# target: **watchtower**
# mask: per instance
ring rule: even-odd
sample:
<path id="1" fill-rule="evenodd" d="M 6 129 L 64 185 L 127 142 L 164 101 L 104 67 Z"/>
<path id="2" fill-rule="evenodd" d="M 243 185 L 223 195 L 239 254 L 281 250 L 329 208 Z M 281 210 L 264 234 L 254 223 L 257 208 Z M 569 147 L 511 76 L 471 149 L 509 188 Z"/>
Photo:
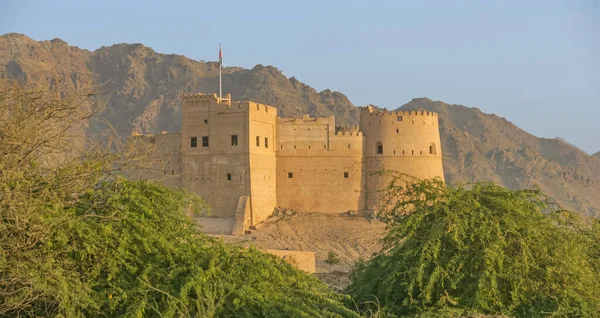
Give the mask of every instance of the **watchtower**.
<path id="1" fill-rule="evenodd" d="M 384 188 L 390 183 L 390 176 L 375 173 L 384 170 L 392 170 L 422 179 L 428 179 L 436 177 L 443 179 L 442 157 L 438 118 L 437 113 L 425 111 L 375 111 L 370 105 L 361 109 L 360 128 L 365 137 L 366 184 L 366 210 L 379 210 L 379 199 L 376 191 Z"/>

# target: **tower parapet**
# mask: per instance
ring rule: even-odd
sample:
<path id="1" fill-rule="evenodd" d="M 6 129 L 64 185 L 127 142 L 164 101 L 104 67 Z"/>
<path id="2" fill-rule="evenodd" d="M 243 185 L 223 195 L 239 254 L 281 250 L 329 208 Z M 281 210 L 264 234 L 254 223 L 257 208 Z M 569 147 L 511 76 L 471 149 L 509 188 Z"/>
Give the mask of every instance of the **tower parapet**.
<path id="1" fill-rule="evenodd" d="M 437 113 L 423 110 L 415 111 L 374 111 L 370 105 L 361 110 L 360 125 L 360 129 L 366 137 L 366 156 L 437 156 L 441 156 L 438 117 Z"/>
<path id="2" fill-rule="evenodd" d="M 216 94 L 212 93 L 213 94 L 201 93 L 197 93 L 193 94 L 182 94 L 182 105 L 194 106 L 215 105 L 220 105 L 228 107 L 231 107 L 231 97 L 229 93 L 223 98 L 218 97 Z"/>

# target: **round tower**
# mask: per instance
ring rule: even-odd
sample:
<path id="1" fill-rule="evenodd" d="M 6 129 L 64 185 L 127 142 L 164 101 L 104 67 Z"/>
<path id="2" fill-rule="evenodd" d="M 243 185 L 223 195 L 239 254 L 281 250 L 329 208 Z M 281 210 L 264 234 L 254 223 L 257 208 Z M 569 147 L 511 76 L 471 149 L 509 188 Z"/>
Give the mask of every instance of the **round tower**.
<path id="1" fill-rule="evenodd" d="M 379 210 L 379 191 L 388 186 L 392 178 L 389 174 L 376 173 L 385 170 L 397 171 L 401 173 L 421 179 L 429 179 L 438 177 L 444 180 L 442 161 L 442 156 L 438 117 L 437 113 L 425 111 L 375 111 L 369 106 L 362 109 L 360 119 L 360 129 L 365 137 L 364 152 L 366 168 L 366 209 L 370 211 Z"/>

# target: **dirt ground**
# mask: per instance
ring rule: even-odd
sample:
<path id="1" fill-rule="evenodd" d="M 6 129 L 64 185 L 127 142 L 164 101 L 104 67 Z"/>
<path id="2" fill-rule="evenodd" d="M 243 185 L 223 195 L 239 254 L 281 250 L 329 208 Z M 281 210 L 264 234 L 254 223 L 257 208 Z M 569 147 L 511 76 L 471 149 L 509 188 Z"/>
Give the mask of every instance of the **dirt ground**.
<path id="1" fill-rule="evenodd" d="M 310 251 L 315 252 L 316 264 L 316 276 L 333 287 L 342 288 L 348 284 L 348 275 L 354 264 L 359 258 L 368 259 L 380 249 L 379 239 L 385 234 L 385 224 L 374 220 L 368 220 L 362 216 L 345 216 L 313 213 L 311 214 L 300 214 L 284 218 L 272 218 L 261 224 L 250 234 L 239 236 L 222 235 L 223 240 L 228 243 L 241 244 L 245 246 L 251 245 L 267 249 L 284 249 Z M 331 265 L 326 262 L 331 252 L 340 259 L 339 264 Z"/>

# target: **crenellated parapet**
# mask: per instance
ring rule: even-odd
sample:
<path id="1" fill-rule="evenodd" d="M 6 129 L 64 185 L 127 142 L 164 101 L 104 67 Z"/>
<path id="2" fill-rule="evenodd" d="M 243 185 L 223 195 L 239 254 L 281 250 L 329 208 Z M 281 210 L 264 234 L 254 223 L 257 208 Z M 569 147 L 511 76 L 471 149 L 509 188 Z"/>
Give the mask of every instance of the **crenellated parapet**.
<path id="1" fill-rule="evenodd" d="M 384 118 L 388 117 L 398 119 L 397 116 L 407 116 L 405 117 L 414 116 L 425 116 L 438 117 L 438 113 L 424 110 L 419 110 L 401 111 L 403 110 L 396 111 L 378 110 L 374 110 L 372 106 L 365 106 L 367 107 L 362 107 L 361 111 L 361 115 L 365 113 L 373 117 L 380 118 Z"/>
<path id="2" fill-rule="evenodd" d="M 192 106 L 200 106 L 209 104 L 212 105 L 221 105 L 231 107 L 231 97 L 229 93 L 223 98 L 218 97 L 216 93 L 196 93 L 194 94 L 182 94 L 182 100 L 183 104 L 186 104 Z"/>
<path id="3" fill-rule="evenodd" d="M 335 120 L 334 116 L 317 118 L 311 116 L 306 114 L 299 118 L 286 118 L 278 117 L 276 121 L 280 124 L 304 124 L 325 125 L 335 125 Z"/>
<path id="4" fill-rule="evenodd" d="M 359 126 L 353 125 L 351 126 L 336 126 L 335 129 L 335 136 L 338 137 L 361 137 L 362 139 L 363 133 L 360 131 Z"/>
<path id="5" fill-rule="evenodd" d="M 196 93 L 194 94 L 183 94 L 182 97 L 184 101 L 202 101 L 213 100 L 217 101 L 219 99 L 216 93 Z"/>

